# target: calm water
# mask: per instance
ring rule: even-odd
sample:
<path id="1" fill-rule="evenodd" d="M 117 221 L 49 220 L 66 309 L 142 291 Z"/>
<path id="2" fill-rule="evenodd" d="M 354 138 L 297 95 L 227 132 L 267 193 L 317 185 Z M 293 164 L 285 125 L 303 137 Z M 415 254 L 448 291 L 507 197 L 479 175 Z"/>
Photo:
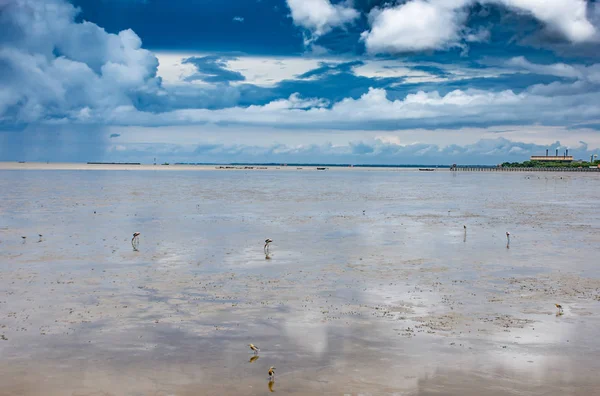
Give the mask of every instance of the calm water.
<path id="1" fill-rule="evenodd" d="M 468 173 L 332 169 L 326 172 L 294 171 L 0 171 L 0 336 L 0 378 L 3 384 L 0 395 L 132 395 L 265 394 L 273 390 L 283 394 L 516 395 L 590 395 L 600 391 L 599 371 L 600 275 L 597 258 L 600 251 L 600 183 L 596 174 Z M 277 366 L 276 382 L 268 388 L 268 367 Z M 265 238 L 274 239 L 268 260 L 262 251 Z M 141 232 L 139 251 L 132 250 L 131 234 Z M 258 358 L 254 360 L 248 342 L 262 348 Z M 557 317 L 556 302 L 564 305 L 564 314 Z M 512 233 L 509 247 L 505 233 Z"/>

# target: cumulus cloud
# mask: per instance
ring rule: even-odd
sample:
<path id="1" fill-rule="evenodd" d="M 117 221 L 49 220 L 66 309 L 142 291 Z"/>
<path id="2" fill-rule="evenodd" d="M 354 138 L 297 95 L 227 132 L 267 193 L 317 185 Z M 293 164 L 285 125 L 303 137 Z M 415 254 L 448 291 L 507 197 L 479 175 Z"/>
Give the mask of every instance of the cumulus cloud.
<path id="1" fill-rule="evenodd" d="M 240 23 L 244 22 L 244 18 L 239 16 L 235 16 L 233 19 L 234 22 L 238 22 Z"/>
<path id="2" fill-rule="evenodd" d="M 573 43 L 578 43 L 592 40 L 596 34 L 596 29 L 588 18 L 587 11 L 587 0 L 557 0 L 549 1 L 527 0 L 485 0 L 483 2 L 498 3 L 515 10 L 528 13 L 551 28 L 556 30 Z"/>
<path id="3" fill-rule="evenodd" d="M 390 52 L 388 53 L 440 49 L 444 49 L 458 45 L 461 37 L 460 30 L 466 19 L 467 13 L 459 10 L 467 1 L 460 1 L 438 2 L 422 0 L 415 0 L 389 8 L 372 10 L 369 16 L 371 30 L 363 33 L 361 37 L 365 42 L 366 47 L 369 52 L 375 53 Z"/>
<path id="4" fill-rule="evenodd" d="M 341 129 L 403 129 L 423 126 L 434 127 L 497 125 L 509 123 L 555 125 L 567 125 L 586 122 L 600 118 L 600 109 L 597 105 L 600 100 L 600 95 L 597 90 L 575 92 L 574 94 L 550 96 L 536 91 L 539 85 L 518 94 L 511 90 L 495 92 L 475 89 L 455 90 L 443 95 L 436 91 L 419 91 L 394 100 L 389 99 L 385 89 L 372 89 L 357 99 L 347 98 L 332 104 L 317 98 L 302 98 L 297 94 L 285 99 L 276 100 L 261 106 L 235 107 L 214 110 L 200 109 L 186 109 L 157 114 L 138 111 L 132 107 L 123 107 L 104 118 L 104 122 L 115 125 L 171 125 L 204 124 L 289 127 L 287 128 L 317 127 Z"/>
<path id="5" fill-rule="evenodd" d="M 333 28 L 343 26 L 352 22 L 361 15 L 349 5 L 341 4 L 333 4 L 328 0 L 286 0 L 291 12 L 291 16 L 295 24 L 309 30 L 313 36 L 312 38 L 316 38 L 331 31 Z"/>
<path id="6" fill-rule="evenodd" d="M 0 82 L 2 89 L 0 96 L 0 120 L 24 123 L 50 118 L 63 117 L 89 118 L 92 113 L 102 110 L 110 111 L 121 106 L 134 106 L 137 97 L 159 90 L 160 80 L 156 76 L 158 61 L 152 53 L 142 48 L 140 39 L 132 30 L 124 30 L 117 34 L 110 34 L 96 25 L 88 22 L 76 23 L 77 9 L 70 4 L 59 0 L 47 0 L 43 2 L 31 0 L 10 0 L 0 8 Z"/>
<path id="7" fill-rule="evenodd" d="M 572 43 L 581 43 L 597 39 L 597 30 L 588 17 L 586 0 L 555 0 L 551 2 L 543 2 L 536 0 L 412 0 L 385 8 L 375 8 L 369 13 L 370 30 L 363 32 L 362 37 L 369 53 L 395 53 L 435 49 L 440 50 L 458 46 L 464 41 L 481 41 L 487 38 L 486 30 L 472 33 L 465 25 L 470 7 L 476 3 L 501 5 L 515 12 L 531 16 L 544 24 L 547 28 L 555 31 Z"/>
<path id="8" fill-rule="evenodd" d="M 315 95 L 287 94 L 285 99 L 270 99 L 248 106 L 237 105 L 244 88 L 229 86 L 229 82 L 245 81 L 244 74 L 228 67 L 233 60 L 212 56 L 187 58 L 183 63 L 194 66 L 195 72 L 187 77 L 187 81 L 196 82 L 200 80 L 213 84 L 210 89 L 199 89 L 192 84 L 163 87 L 160 78 L 156 76 L 157 60 L 152 53 L 142 48 L 140 38 L 130 29 L 111 35 L 93 23 L 76 21 L 77 9 L 61 0 L 49 0 L 42 6 L 35 0 L 11 0 L 1 11 L 0 84 L 0 122 L 58 124 L 167 126 L 171 125 L 224 124 L 305 128 L 327 127 L 338 129 L 402 129 L 419 127 L 496 125 L 506 123 L 565 125 L 595 122 L 600 116 L 600 96 L 598 89 L 589 89 L 600 84 L 600 71 L 597 65 L 587 66 L 559 64 L 535 65 L 522 58 L 515 58 L 507 65 L 512 69 L 576 80 L 535 86 L 519 91 L 508 90 L 455 89 L 448 91 L 430 89 L 390 96 L 392 89 L 374 88 L 363 94 L 331 102 Z M 342 73 L 368 71 L 369 62 L 337 62 L 324 63 L 312 72 L 297 74 L 302 81 Z M 404 5 L 425 4 L 425 0 L 414 0 Z M 310 65 L 319 66 L 317 60 L 311 58 Z M 264 60 L 257 58 L 256 63 L 265 64 Z M 459 4 L 461 0 L 444 3 Z"/>

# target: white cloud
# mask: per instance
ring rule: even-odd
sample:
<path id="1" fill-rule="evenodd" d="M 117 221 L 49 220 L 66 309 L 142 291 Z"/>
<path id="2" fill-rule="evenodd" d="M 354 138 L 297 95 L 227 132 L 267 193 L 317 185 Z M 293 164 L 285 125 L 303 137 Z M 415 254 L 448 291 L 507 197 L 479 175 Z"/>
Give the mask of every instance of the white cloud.
<path id="1" fill-rule="evenodd" d="M 470 32 L 465 25 L 469 6 L 477 3 L 502 5 L 513 11 L 530 15 L 546 25 L 550 29 L 554 30 L 573 43 L 580 43 L 597 39 L 597 30 L 587 16 L 587 2 L 583 0 L 555 0 L 551 1 L 527 0 L 412 0 L 387 8 L 372 10 L 369 16 L 371 29 L 362 33 L 367 50 L 372 53 L 395 53 L 426 50 L 443 49 L 463 46 L 462 42 L 483 41 L 487 39 L 489 33 L 485 30 Z"/>
<path id="2" fill-rule="evenodd" d="M 600 144 L 600 135 L 594 130 L 559 127 L 507 125 L 490 128 L 473 128 L 341 131 L 332 129 L 312 130 L 299 134 L 297 130 L 280 127 L 248 127 L 211 125 L 193 126 L 142 127 L 138 126 L 111 126 L 92 132 L 86 126 L 86 133 L 81 133 L 81 126 L 35 126 L 14 132 L 4 131 L 0 136 L 0 158 L 7 160 L 81 161 L 114 159 L 120 161 L 129 159 L 148 163 L 158 156 L 160 161 L 177 162 L 182 161 L 199 162 L 214 161 L 237 162 L 327 162 L 350 163 L 487 163 L 492 164 L 509 160 L 522 161 L 532 154 L 544 153 L 546 148 L 551 149 L 568 147 L 577 158 L 588 158 Z M 51 135 L 61 134 L 61 140 L 54 141 L 47 138 Z M 15 141 L 26 145 L 15 152 Z M 108 138 L 111 134 L 120 136 L 112 141 Z M 97 149 L 90 154 L 89 147 Z"/>
<path id="3" fill-rule="evenodd" d="M 383 9 L 374 9 L 369 15 L 371 30 L 362 34 L 367 50 L 372 53 L 387 53 L 440 49 L 444 49 L 459 45 L 460 37 L 460 30 L 466 19 L 466 13 L 458 11 L 460 7 L 464 6 L 467 1 L 458 1 L 438 2 L 422 0 L 414 0 L 397 6 Z"/>
<path id="4" fill-rule="evenodd" d="M 234 22 L 238 22 L 240 23 L 244 22 L 244 18 L 239 16 L 235 16 L 233 19 Z"/>
<path id="5" fill-rule="evenodd" d="M 394 60 L 365 60 L 362 65 L 356 66 L 352 69 L 355 75 L 371 78 L 395 78 L 404 77 L 403 83 L 426 82 L 435 82 L 444 81 L 447 80 L 423 71 L 411 68 L 412 65 L 407 64 Z"/>
<path id="6" fill-rule="evenodd" d="M 272 87 L 284 80 L 291 80 L 302 74 L 319 67 L 321 62 L 339 63 L 341 61 L 331 59 L 307 57 L 282 57 L 250 56 L 240 55 L 223 60 L 229 70 L 241 73 L 245 79 L 239 82 L 233 82 L 232 85 L 251 84 L 263 87 Z M 193 65 L 182 63 L 183 59 L 194 57 L 201 57 L 215 54 L 191 53 L 174 53 L 161 52 L 155 53 L 160 63 L 158 70 L 158 75 L 163 78 L 164 84 L 190 84 L 184 80 L 194 74 L 196 70 Z M 199 80 L 192 82 L 204 85 L 209 85 Z"/>
<path id="7" fill-rule="evenodd" d="M 463 65 L 445 64 L 430 62 L 407 62 L 400 60 L 361 59 L 362 64 L 352 67 L 351 72 L 357 76 L 371 78 L 404 78 L 398 85 L 407 84 L 430 83 L 461 80 L 475 78 L 495 78 L 506 72 L 514 72 L 514 68 L 504 69 L 488 67 L 484 68 L 471 68 Z M 234 57 L 222 59 L 227 69 L 244 75 L 244 81 L 232 82 L 231 85 L 250 84 L 262 87 L 273 87 L 285 80 L 293 80 L 310 71 L 319 68 L 322 64 L 337 65 L 350 59 L 330 57 L 309 57 L 299 56 L 279 57 L 238 55 Z M 182 60 L 193 57 L 213 56 L 216 54 L 202 53 L 174 53 L 160 52 L 155 54 L 159 61 L 158 74 L 166 85 L 188 85 L 193 84 L 200 87 L 210 87 L 212 84 L 198 80 L 189 81 L 185 79 L 197 72 L 195 68 L 191 63 L 183 63 Z M 445 76 L 440 76 L 415 68 L 421 66 L 430 66 L 444 72 Z M 314 76 L 303 80 L 316 80 L 320 76 Z"/>
<path id="8" fill-rule="evenodd" d="M 133 146 L 140 144 L 172 144 L 191 147 L 199 143 L 219 145 L 235 143 L 244 146 L 256 146 L 267 147 L 276 142 L 295 147 L 305 145 L 320 145 L 331 144 L 338 147 L 346 146 L 349 142 L 358 141 L 372 142 L 377 141 L 400 146 L 422 144 L 437 144 L 443 147 L 455 144 L 461 146 L 474 144 L 481 139 L 492 140 L 501 137 L 511 141 L 519 141 L 527 144 L 550 145 L 558 140 L 571 147 L 577 147 L 579 141 L 585 141 L 595 147 L 600 147 L 600 134 L 590 128 L 581 128 L 573 129 L 561 126 L 530 125 L 526 126 L 502 125 L 487 128 L 475 127 L 425 129 L 415 128 L 393 130 L 361 129 L 355 130 L 317 129 L 307 129 L 299 134 L 296 129 L 275 125 L 271 127 L 259 126 L 249 126 L 242 129 L 238 126 L 207 124 L 202 126 L 190 125 L 155 127 L 127 126 L 112 126 L 107 128 L 107 135 L 118 134 L 118 144 L 126 144 Z"/>
<path id="9" fill-rule="evenodd" d="M 563 35 L 570 41 L 576 43 L 584 42 L 593 39 L 596 34 L 596 29 L 588 19 L 587 12 L 587 0 L 554 0 L 550 1 L 530 0 L 484 0 L 481 2 L 492 2 L 502 4 L 510 8 L 529 13 L 538 20 L 546 24 L 551 28 L 555 29 Z"/>
<path id="10" fill-rule="evenodd" d="M 444 136 L 448 133 L 458 136 L 469 131 L 461 130 L 452 131 L 446 130 L 420 130 L 422 138 L 420 142 L 406 142 L 404 138 L 398 139 L 387 137 L 360 137 L 356 139 L 350 138 L 336 144 L 323 140 L 298 144 L 280 141 L 273 143 L 272 138 L 264 142 L 238 143 L 236 134 L 232 139 L 229 132 L 223 132 L 229 139 L 223 138 L 218 141 L 199 141 L 197 132 L 193 141 L 174 144 L 170 142 L 152 141 L 145 139 L 146 135 L 139 133 L 140 138 L 119 145 L 122 152 L 118 156 L 129 155 L 138 160 L 151 159 L 159 152 L 162 159 L 172 157 L 179 161 L 195 162 L 199 161 L 274 162 L 320 162 L 385 164 L 398 163 L 428 163 L 437 164 L 459 162 L 496 164 L 507 160 L 514 161 L 521 161 L 534 154 L 544 153 L 546 149 L 563 149 L 568 147 L 577 158 L 589 158 L 590 147 L 599 147 L 576 141 L 570 144 L 557 140 L 544 143 L 528 143 L 521 139 L 511 140 L 503 136 L 485 136 L 485 130 L 479 130 L 479 138 L 467 143 L 443 143 L 435 140 L 435 136 Z M 578 135 L 589 137 L 589 130 Z M 278 130 L 278 137 L 288 131 Z M 404 137 L 404 133 L 399 131 L 399 136 Z M 117 148 L 113 146 L 109 151 L 113 151 Z"/>
<path id="11" fill-rule="evenodd" d="M 0 82 L 3 92 L 0 98 L 0 121 L 8 119 L 19 122 L 29 122 L 60 116 L 86 118 L 100 109 L 109 110 L 118 106 L 130 106 L 136 96 L 158 91 L 160 83 L 155 77 L 158 61 L 151 52 L 141 48 L 141 40 L 132 30 L 124 30 L 117 34 L 110 34 L 90 22 L 74 23 L 77 11 L 71 4 L 58 0 L 49 0 L 42 2 L 26 0 L 13 0 L 1 11 L 0 22 L 6 35 L 0 53 Z"/>
<path id="12" fill-rule="evenodd" d="M 328 0 L 286 0 L 291 12 L 291 16 L 295 24 L 307 29 L 316 37 L 320 36 L 327 33 L 336 27 L 340 27 L 352 22 L 361 15 L 352 7 L 341 4 L 334 5 Z"/>
<path id="13" fill-rule="evenodd" d="M 201 109 L 185 109 L 162 113 L 141 112 L 132 107 L 123 106 L 109 113 L 94 113 L 91 118 L 112 125 L 137 125 L 156 126 L 198 124 L 234 124 L 248 126 L 275 126 L 285 128 L 318 128 L 363 129 L 377 125 L 387 128 L 391 126 L 402 130 L 418 126 L 487 125 L 500 125 L 509 122 L 518 122 L 523 124 L 566 125 L 589 122 L 600 119 L 600 108 L 596 105 L 600 100 L 600 95 L 597 91 L 583 92 L 565 96 L 548 96 L 531 90 L 518 93 L 508 90 L 497 92 L 472 89 L 452 91 L 444 95 L 436 91 L 408 94 L 402 99 L 390 100 L 384 89 L 372 89 L 357 99 L 347 98 L 328 106 L 326 101 L 319 99 L 303 99 L 296 95 L 260 106 L 236 107 L 215 110 Z M 89 119 L 79 121 L 90 123 Z"/>
<path id="14" fill-rule="evenodd" d="M 600 64 L 594 64 L 589 66 L 581 65 L 569 65 L 564 63 L 546 64 L 535 64 L 530 62 L 524 57 L 515 57 L 508 61 L 507 65 L 536 74 L 547 75 L 583 80 L 595 84 L 600 84 Z"/>
<path id="15" fill-rule="evenodd" d="M 0 50 L 0 123 L 26 123 L 124 126 L 235 125 L 259 127 L 278 127 L 315 130 L 321 128 L 344 130 L 389 129 L 494 125 L 509 123 L 557 125 L 561 126 L 593 123 L 600 119 L 599 65 L 535 65 L 522 58 L 515 58 L 506 65 L 508 72 L 526 72 L 570 78 L 574 81 L 539 84 L 521 91 L 503 90 L 460 89 L 449 91 L 430 89 L 404 94 L 395 87 L 373 89 L 359 97 L 353 96 L 333 103 L 318 97 L 306 97 L 296 94 L 264 104 L 245 107 L 239 106 L 242 87 L 199 86 L 197 81 L 182 83 L 196 69 L 180 62 L 190 54 L 159 54 L 160 65 L 155 55 L 141 47 L 141 39 L 130 29 L 112 35 L 92 23 L 75 23 L 76 9 L 61 0 L 48 0 L 43 4 L 27 0 L 14 0 L 0 15 L 2 26 L 7 35 Z M 348 59 L 240 56 L 223 60 L 226 69 L 243 74 L 245 83 L 269 87 L 319 67 L 323 61 L 336 65 Z M 450 81 L 475 77 L 498 76 L 503 70 L 490 68 L 470 69 L 457 65 L 430 64 L 432 72 L 415 70 L 415 64 L 389 60 L 370 59 L 352 69 L 358 77 L 404 77 L 406 82 L 423 82 Z M 442 69 L 439 77 L 434 74 L 436 69 Z M 158 69 L 166 84 L 156 74 Z M 382 15 L 371 15 L 376 19 Z"/>
<path id="16" fill-rule="evenodd" d="M 198 79 L 191 81 L 187 81 L 186 78 L 191 76 L 197 71 L 195 66 L 191 63 L 184 63 L 183 60 L 196 56 L 204 56 L 201 54 L 189 54 L 165 52 L 155 53 L 159 63 L 157 74 L 162 80 L 164 84 L 168 85 L 189 84 L 204 85 L 209 86 L 210 84 Z"/>
<path id="17" fill-rule="evenodd" d="M 261 86 L 272 86 L 284 80 L 294 79 L 297 76 L 319 67 L 320 63 L 324 59 L 297 57 L 271 57 L 249 56 L 240 56 L 226 62 L 230 70 L 240 72 L 245 78 L 245 83 Z"/>

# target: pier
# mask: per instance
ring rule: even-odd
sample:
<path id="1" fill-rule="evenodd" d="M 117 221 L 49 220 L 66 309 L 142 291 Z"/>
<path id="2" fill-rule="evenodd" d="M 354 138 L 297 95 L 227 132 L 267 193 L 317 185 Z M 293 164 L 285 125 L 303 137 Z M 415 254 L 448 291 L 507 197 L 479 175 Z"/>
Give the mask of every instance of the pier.
<path id="1" fill-rule="evenodd" d="M 561 167 L 480 167 L 458 166 L 450 168 L 451 171 L 483 172 L 596 172 L 596 173 L 600 172 L 600 168 L 596 167 L 590 168 L 589 167 L 583 168 Z"/>

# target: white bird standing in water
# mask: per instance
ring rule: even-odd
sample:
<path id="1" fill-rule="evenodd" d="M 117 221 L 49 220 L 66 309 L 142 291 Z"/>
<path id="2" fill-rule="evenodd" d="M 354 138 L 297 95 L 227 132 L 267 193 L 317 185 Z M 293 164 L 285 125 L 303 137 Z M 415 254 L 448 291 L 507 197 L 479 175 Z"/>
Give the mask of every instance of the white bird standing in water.
<path id="1" fill-rule="evenodd" d="M 267 254 L 269 250 L 269 245 L 274 241 L 271 239 L 267 238 L 265 241 L 264 250 L 265 254 Z"/>

